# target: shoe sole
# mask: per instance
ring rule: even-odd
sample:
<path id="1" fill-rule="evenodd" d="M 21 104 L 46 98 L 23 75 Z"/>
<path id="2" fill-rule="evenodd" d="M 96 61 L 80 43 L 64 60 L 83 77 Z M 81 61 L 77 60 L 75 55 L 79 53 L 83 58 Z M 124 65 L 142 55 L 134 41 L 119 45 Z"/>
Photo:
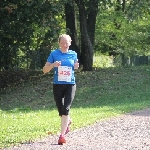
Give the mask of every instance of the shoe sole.
<path id="1" fill-rule="evenodd" d="M 58 140 L 58 145 L 62 145 L 67 142 L 66 141 L 65 139 L 64 139 L 62 140 Z"/>
<path id="2" fill-rule="evenodd" d="M 58 145 L 62 145 L 66 143 L 67 142 L 58 142 Z"/>

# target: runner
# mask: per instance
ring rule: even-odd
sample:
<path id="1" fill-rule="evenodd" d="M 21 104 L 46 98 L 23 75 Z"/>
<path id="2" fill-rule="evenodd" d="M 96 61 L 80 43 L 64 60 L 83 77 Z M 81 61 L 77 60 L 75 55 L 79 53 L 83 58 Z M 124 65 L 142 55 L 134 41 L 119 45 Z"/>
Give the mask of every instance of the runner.
<path id="1" fill-rule="evenodd" d="M 53 90 L 54 98 L 58 111 L 59 115 L 61 118 L 61 133 L 58 140 L 58 144 L 61 145 L 64 143 L 66 143 L 65 134 L 66 134 L 70 131 L 69 127 L 72 121 L 71 120 L 69 115 L 69 111 L 73 100 L 75 95 L 76 87 L 74 72 L 74 69 L 78 69 L 79 65 L 77 57 L 77 53 L 75 51 L 69 50 L 69 46 L 71 45 L 71 38 L 69 35 L 63 34 L 61 35 L 60 35 L 58 40 L 60 48 L 55 50 L 51 52 L 43 69 L 44 74 L 48 72 L 52 69 L 54 68 Z"/>

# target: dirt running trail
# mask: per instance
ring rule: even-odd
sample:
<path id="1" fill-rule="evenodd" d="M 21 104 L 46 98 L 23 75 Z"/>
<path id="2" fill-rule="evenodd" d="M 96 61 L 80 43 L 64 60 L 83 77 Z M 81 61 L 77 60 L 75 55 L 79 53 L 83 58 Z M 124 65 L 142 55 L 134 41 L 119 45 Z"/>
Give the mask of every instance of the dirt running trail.
<path id="1" fill-rule="evenodd" d="M 6 150 L 150 150 L 150 109 L 144 109 L 146 110 L 138 111 L 120 116 L 115 118 L 112 118 L 106 121 L 101 121 L 89 126 L 82 128 L 79 129 L 72 132 L 68 133 L 66 137 L 67 143 L 63 145 L 57 145 L 58 135 L 50 136 L 47 137 L 39 141 L 36 141 L 32 143 L 26 144 L 22 144 L 22 145 L 5 149 Z"/>

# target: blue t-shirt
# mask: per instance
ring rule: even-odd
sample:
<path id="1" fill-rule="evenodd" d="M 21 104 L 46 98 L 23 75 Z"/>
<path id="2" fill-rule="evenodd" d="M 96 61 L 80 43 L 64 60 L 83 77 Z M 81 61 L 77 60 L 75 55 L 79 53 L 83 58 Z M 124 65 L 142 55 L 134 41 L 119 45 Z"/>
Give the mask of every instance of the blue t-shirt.
<path id="1" fill-rule="evenodd" d="M 63 65 L 64 67 L 65 68 L 69 69 L 67 70 L 65 69 L 63 74 L 64 75 L 63 77 L 64 79 L 66 75 L 67 79 L 69 76 L 69 80 L 67 80 L 59 79 L 60 76 L 63 71 L 59 69 L 59 70 L 58 72 L 58 67 L 54 67 L 54 76 L 53 83 L 56 84 L 75 84 L 74 68 L 74 64 L 77 60 L 77 53 L 74 51 L 70 50 L 66 53 L 61 52 L 61 50 L 59 49 L 55 49 L 57 50 L 52 51 L 49 56 L 47 60 L 48 61 L 46 62 L 53 63 L 57 61 L 61 61 L 61 67 L 60 67 L 61 69 Z M 67 75 L 68 73 L 68 77 Z"/>

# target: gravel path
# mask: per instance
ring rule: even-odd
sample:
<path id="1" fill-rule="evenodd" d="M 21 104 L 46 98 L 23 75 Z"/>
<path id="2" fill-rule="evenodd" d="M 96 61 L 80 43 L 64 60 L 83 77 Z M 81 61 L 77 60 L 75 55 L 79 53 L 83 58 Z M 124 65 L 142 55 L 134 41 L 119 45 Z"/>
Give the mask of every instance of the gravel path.
<path id="1" fill-rule="evenodd" d="M 150 150 L 150 109 L 146 109 L 144 110 L 126 114 L 116 118 L 112 118 L 106 121 L 101 121 L 87 127 L 81 128 L 72 132 L 68 133 L 67 138 L 66 136 L 67 143 L 63 145 L 57 145 L 58 135 L 49 136 L 42 140 L 33 142 L 34 143 L 24 144 L 20 145 L 20 147 L 14 147 L 6 149 L 4 150 Z"/>

